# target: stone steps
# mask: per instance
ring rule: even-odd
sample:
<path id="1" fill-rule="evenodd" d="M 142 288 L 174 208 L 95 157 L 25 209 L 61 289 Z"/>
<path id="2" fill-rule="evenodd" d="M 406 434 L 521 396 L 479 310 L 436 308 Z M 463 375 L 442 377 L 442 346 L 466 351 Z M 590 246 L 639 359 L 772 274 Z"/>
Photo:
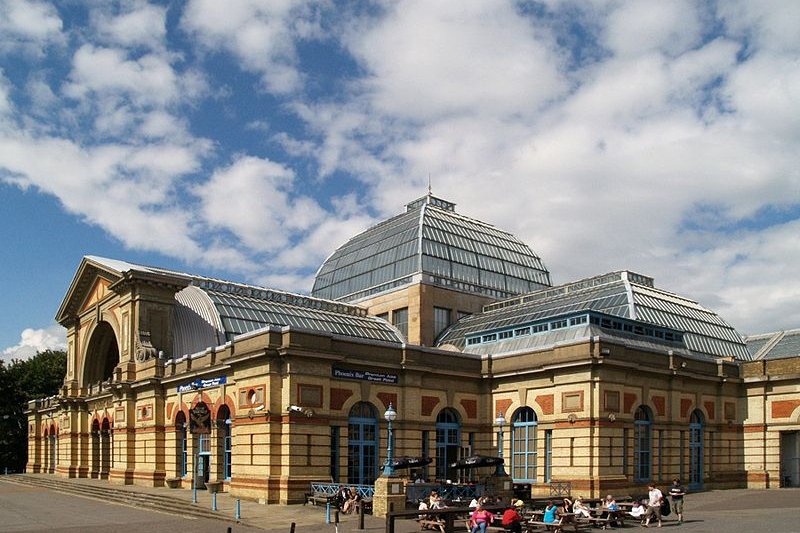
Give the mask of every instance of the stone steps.
<path id="1" fill-rule="evenodd" d="M 193 504 L 185 500 L 164 495 L 122 489 L 111 486 L 100 486 L 56 477 L 19 474 L 15 474 L 0 477 L 0 481 L 4 481 L 18 484 L 38 487 L 75 495 L 142 508 L 155 510 L 167 513 L 199 518 L 210 518 L 220 520 L 230 521 L 234 518 Z"/>

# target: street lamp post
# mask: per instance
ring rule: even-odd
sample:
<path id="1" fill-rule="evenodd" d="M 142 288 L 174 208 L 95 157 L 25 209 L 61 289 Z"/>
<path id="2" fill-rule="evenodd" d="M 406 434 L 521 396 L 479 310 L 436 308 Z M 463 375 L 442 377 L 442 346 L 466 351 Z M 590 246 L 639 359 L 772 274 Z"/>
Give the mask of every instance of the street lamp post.
<path id="1" fill-rule="evenodd" d="M 499 428 L 498 449 L 498 457 L 502 459 L 503 457 L 503 449 L 504 445 L 503 432 L 503 428 L 506 422 L 506 420 L 502 411 L 500 411 L 497 416 L 495 422 Z M 497 476 L 505 475 L 504 464 L 497 464 L 496 474 Z"/>
<path id="2" fill-rule="evenodd" d="M 383 476 L 392 476 L 395 472 L 393 464 L 393 422 L 397 416 L 397 412 L 391 403 L 385 412 L 384 417 L 388 423 L 387 459 L 383 471 Z"/>

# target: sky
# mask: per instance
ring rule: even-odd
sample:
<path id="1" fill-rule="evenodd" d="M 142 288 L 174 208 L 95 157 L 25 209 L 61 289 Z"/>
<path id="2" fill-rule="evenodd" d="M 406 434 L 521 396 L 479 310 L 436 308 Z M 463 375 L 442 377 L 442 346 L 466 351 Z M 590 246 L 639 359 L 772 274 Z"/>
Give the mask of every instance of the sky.
<path id="1" fill-rule="evenodd" d="M 800 328 L 800 2 L 595 0 L 555 1 L 432 0 L 383 2 L 190 0 L 186 1 L 0 0 L 0 329 L 0 359 L 9 360 L 64 346 L 64 330 L 53 319 L 83 255 L 96 255 L 298 292 L 309 292 L 317 268 L 334 249 L 361 230 L 404 209 L 406 203 L 426 193 L 429 180 L 435 195 L 456 203 L 459 212 L 514 233 L 542 257 L 557 284 L 624 268 L 652 276 L 658 287 L 687 296 L 716 311 L 743 334 Z"/>

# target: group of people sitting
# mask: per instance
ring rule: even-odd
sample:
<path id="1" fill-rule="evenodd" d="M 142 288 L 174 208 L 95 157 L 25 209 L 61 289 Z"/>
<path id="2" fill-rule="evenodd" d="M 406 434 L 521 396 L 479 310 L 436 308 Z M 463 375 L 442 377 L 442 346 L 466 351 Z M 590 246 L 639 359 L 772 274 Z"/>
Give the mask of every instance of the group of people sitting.
<path id="1" fill-rule="evenodd" d="M 591 518 L 593 510 L 578 497 L 573 501 L 568 498 L 564 498 L 558 506 L 554 501 L 549 501 L 542 518 L 542 523 L 556 523 L 560 521 L 568 521 L 574 518 Z M 596 517 L 600 519 L 608 519 L 608 526 L 620 525 L 618 514 L 620 509 L 613 496 L 609 494 L 601 502 L 601 511 Z"/>
<path id="2" fill-rule="evenodd" d="M 349 514 L 354 511 L 361 500 L 361 496 L 355 487 L 351 487 L 341 486 L 335 495 L 333 503 L 339 508 L 342 513 Z"/>

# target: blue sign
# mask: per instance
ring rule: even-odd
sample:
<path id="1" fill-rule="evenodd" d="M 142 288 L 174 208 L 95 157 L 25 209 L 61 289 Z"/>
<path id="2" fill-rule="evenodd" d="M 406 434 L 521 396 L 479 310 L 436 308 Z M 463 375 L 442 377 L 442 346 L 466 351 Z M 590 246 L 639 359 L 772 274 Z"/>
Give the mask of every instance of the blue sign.
<path id="1" fill-rule="evenodd" d="M 227 383 L 227 376 L 223 376 L 207 379 L 197 379 L 189 383 L 177 386 L 177 392 L 180 393 L 212 387 L 216 387 Z"/>
<path id="2" fill-rule="evenodd" d="M 398 384 L 398 376 L 395 374 L 383 373 L 333 367 L 332 370 L 332 376 L 335 378 L 361 380 L 379 383 L 394 384 Z"/>

